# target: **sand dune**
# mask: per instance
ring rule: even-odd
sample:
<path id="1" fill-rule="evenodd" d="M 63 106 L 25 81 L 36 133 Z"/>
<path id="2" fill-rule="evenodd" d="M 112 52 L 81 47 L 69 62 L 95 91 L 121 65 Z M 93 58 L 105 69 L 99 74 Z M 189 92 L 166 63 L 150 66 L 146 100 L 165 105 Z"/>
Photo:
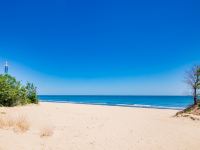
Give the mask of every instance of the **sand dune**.
<path id="1" fill-rule="evenodd" d="M 29 124 L 29 129 L 25 132 L 15 132 L 14 127 L 13 126 L 7 127 L 0 127 L 0 150 L 198 150 L 200 147 L 200 121 L 194 121 L 188 118 L 177 118 L 172 116 L 178 111 L 174 110 L 148 109 L 146 108 L 131 108 L 125 107 L 103 106 L 71 104 L 51 103 L 41 103 L 38 105 L 32 105 L 20 107 L 8 108 L 0 107 L 0 118 L 17 118 L 17 116 L 24 116 Z"/>

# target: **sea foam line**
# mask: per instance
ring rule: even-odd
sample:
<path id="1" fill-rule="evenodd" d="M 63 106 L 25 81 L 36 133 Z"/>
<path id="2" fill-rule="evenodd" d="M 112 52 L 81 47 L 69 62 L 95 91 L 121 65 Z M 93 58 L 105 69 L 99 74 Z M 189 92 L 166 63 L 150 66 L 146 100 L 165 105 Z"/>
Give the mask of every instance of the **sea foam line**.
<path id="1" fill-rule="evenodd" d="M 65 101 L 67 100 L 55 100 L 57 101 L 53 100 L 39 100 L 42 102 L 47 102 L 60 103 L 64 103 L 79 104 L 85 104 L 96 105 L 100 105 L 115 106 L 130 107 L 145 108 L 151 108 L 162 109 L 166 109 L 181 110 L 185 108 L 183 107 L 176 107 L 170 106 L 172 107 L 168 106 L 169 107 L 165 106 L 150 105 L 140 104 L 116 104 L 104 103 L 100 103 L 96 102 L 98 103 L 83 102 Z"/>

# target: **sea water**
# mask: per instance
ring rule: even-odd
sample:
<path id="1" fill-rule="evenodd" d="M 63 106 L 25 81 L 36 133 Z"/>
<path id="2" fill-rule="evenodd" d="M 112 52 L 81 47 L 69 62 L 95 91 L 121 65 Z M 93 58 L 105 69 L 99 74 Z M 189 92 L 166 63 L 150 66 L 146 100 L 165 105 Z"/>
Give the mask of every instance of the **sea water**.
<path id="1" fill-rule="evenodd" d="M 120 106 L 133 107 L 154 108 L 167 109 L 182 109 L 186 107 L 191 104 L 192 104 L 192 97 L 190 96 L 115 96 L 91 95 L 39 95 L 40 102 L 41 101 L 46 102 L 50 102 L 69 103 L 88 104 L 99 105 Z"/>

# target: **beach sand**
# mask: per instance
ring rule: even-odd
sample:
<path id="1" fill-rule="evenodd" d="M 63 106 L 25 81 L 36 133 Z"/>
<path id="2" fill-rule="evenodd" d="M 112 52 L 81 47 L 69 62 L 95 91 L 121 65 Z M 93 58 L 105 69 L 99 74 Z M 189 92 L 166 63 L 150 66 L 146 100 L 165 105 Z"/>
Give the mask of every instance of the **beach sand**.
<path id="1" fill-rule="evenodd" d="M 43 102 L 38 105 L 32 105 L 9 108 L 0 107 L 0 117 L 9 118 L 15 118 L 22 115 L 27 120 L 29 127 L 27 131 L 23 132 L 16 132 L 12 126 L 8 128 L 0 128 L 0 150 L 200 150 L 200 121 L 181 117 L 173 117 L 177 110 L 156 109 L 110 106 L 102 106 L 78 104 L 54 103 L 47 103 Z"/>

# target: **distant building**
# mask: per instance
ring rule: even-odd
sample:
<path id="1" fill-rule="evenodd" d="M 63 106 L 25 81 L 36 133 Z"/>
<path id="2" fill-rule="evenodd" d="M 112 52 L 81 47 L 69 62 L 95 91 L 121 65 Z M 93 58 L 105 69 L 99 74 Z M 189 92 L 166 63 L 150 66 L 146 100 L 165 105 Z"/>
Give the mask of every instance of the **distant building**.
<path id="1" fill-rule="evenodd" d="M 8 74 L 8 63 L 7 60 L 4 66 L 4 73 L 7 74 Z"/>

